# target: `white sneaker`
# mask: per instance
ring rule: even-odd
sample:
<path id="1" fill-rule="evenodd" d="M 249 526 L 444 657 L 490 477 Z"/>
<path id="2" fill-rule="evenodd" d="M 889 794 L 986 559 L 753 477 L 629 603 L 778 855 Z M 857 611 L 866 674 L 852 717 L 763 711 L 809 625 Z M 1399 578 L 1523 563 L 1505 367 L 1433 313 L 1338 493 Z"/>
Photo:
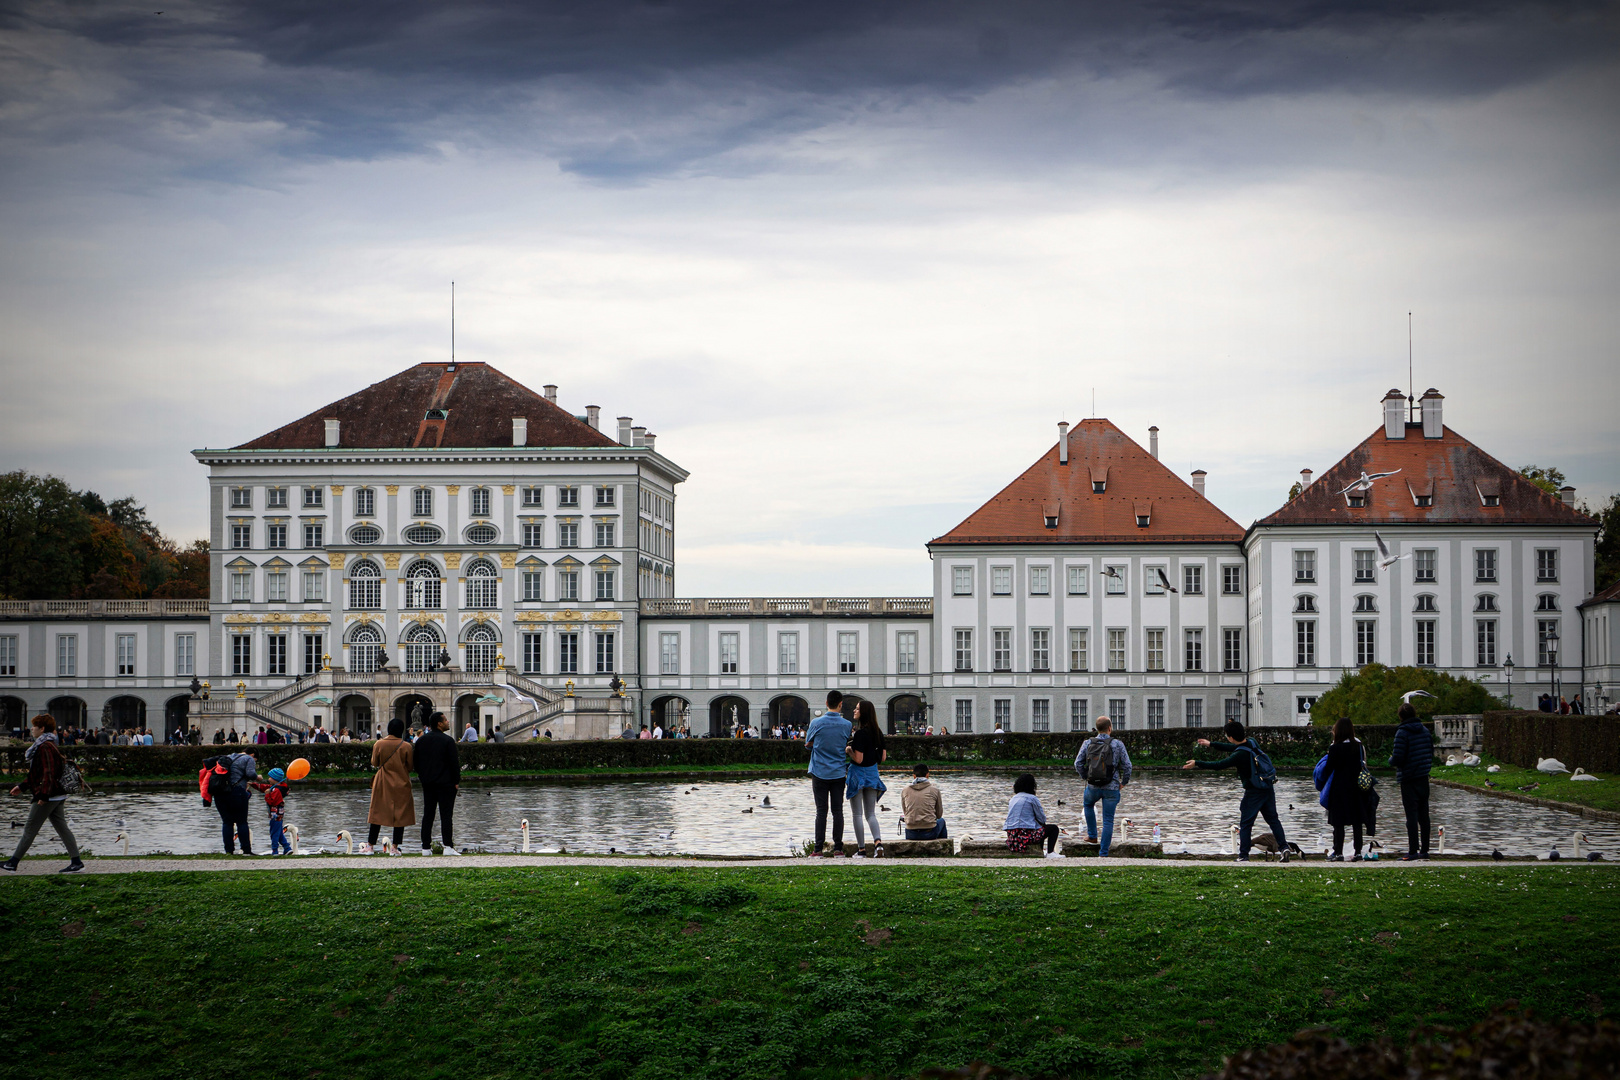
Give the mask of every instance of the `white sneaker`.
<path id="1" fill-rule="evenodd" d="M 450 847 L 445 847 L 443 850 L 443 854 L 449 856 L 459 856 L 461 853 Z"/>
<path id="2" fill-rule="evenodd" d="M 1050 859 L 1062 859 L 1067 857 L 1061 850 L 1053 850 L 1053 851 L 1045 853 L 1045 858 Z"/>
<path id="3" fill-rule="evenodd" d="M 421 848 L 419 853 L 423 856 L 427 856 L 432 854 L 431 848 L 427 847 Z"/>
<path id="4" fill-rule="evenodd" d="M 863 859 L 868 857 L 863 850 L 858 850 L 853 853 L 852 858 L 858 858 Z"/>

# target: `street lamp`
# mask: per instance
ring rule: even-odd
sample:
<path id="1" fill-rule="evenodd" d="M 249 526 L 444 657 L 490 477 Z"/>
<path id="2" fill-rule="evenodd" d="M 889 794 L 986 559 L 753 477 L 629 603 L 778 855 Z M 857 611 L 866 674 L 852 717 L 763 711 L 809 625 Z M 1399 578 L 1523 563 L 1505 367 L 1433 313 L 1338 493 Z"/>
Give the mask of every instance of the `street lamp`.
<path id="1" fill-rule="evenodd" d="M 1510 653 L 1508 654 L 1503 665 L 1506 677 L 1507 687 L 1507 701 L 1510 711 L 1513 707 L 1512 695 L 1513 697 L 1512 682 L 1515 665 Z"/>
<path id="2" fill-rule="evenodd" d="M 1261 687 L 1256 690 L 1256 701 L 1260 711 L 1259 723 L 1263 725 L 1264 716 L 1263 712 L 1264 704 L 1264 689 Z"/>
<path id="3" fill-rule="evenodd" d="M 1547 646 L 1548 658 L 1552 671 L 1552 710 L 1555 714 L 1560 712 L 1561 697 L 1557 650 L 1559 638 L 1556 628 L 1549 628 L 1545 639 Z"/>

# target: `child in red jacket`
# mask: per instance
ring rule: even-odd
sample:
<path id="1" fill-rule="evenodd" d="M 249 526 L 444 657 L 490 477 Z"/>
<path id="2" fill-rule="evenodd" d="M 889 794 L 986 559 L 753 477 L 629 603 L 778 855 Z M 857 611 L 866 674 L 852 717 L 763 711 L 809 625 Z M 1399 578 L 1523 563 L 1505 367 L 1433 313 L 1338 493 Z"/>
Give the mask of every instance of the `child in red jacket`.
<path id="1" fill-rule="evenodd" d="M 271 854 L 275 856 L 280 854 L 283 848 L 290 854 L 292 850 L 285 837 L 283 824 L 285 797 L 289 789 L 284 770 L 274 767 L 269 773 L 270 783 L 250 783 L 251 787 L 264 793 L 266 803 L 269 813 L 269 822 L 271 841 Z"/>

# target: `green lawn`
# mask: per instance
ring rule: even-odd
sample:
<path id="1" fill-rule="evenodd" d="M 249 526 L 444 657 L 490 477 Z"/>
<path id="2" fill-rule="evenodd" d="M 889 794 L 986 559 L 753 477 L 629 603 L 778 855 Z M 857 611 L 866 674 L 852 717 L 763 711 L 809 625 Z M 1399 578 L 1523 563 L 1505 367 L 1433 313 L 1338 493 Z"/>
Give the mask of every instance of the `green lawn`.
<path id="1" fill-rule="evenodd" d="M 1535 790 L 1523 793 L 1538 798 L 1568 802 L 1603 810 L 1620 811 L 1620 778 L 1606 773 L 1600 781 L 1572 781 L 1568 773 L 1551 776 L 1509 764 L 1501 764 L 1499 773 L 1489 774 L 1486 767 L 1498 763 L 1486 757 L 1479 766 L 1444 766 L 1436 764 L 1431 777 L 1483 788 L 1487 781 L 1508 792 L 1534 784 L 1540 785 Z"/>
<path id="2" fill-rule="evenodd" d="M 1468 1023 L 1512 996 L 1548 1015 L 1587 1015 L 1613 996 L 1620 875 L 1604 868 L 1322 869 L 1266 873 L 1222 867 L 1096 870 L 835 867 L 637 870 L 578 868 L 180 873 L 11 879 L 0 882 L 0 963 L 4 963 L 3 1074 L 36 1077 L 683 1077 L 856 1076 L 986 1060 L 1034 1072 L 1162 1077 L 1198 1075 L 1230 1050 L 1282 1040 L 1306 1025 L 1329 1024 L 1354 1040 L 1404 1032 L 1421 1021 Z"/>

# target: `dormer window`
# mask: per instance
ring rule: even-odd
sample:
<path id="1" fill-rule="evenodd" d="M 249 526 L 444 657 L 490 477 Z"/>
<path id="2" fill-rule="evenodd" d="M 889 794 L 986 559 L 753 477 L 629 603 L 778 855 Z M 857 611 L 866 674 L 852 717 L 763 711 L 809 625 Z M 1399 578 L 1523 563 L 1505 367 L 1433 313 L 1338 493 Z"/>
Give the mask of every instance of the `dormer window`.
<path id="1" fill-rule="evenodd" d="M 1480 497 L 1482 507 L 1500 507 L 1500 484 L 1498 480 L 1492 479 L 1476 481 L 1476 489 Z"/>
<path id="2" fill-rule="evenodd" d="M 1141 501 L 1135 503 L 1133 507 L 1137 528 L 1146 528 L 1150 525 L 1152 507 L 1151 502 Z"/>
<path id="3" fill-rule="evenodd" d="M 448 414 L 448 410 L 440 408 L 435 408 L 426 410 L 424 419 L 427 421 L 443 421 L 447 420 Z"/>
<path id="4" fill-rule="evenodd" d="M 1499 495 L 1482 495 L 1482 505 L 1486 507 L 1496 507 L 1500 506 L 1500 499 Z"/>
<path id="5" fill-rule="evenodd" d="M 1044 524 L 1047 529 L 1056 529 L 1058 522 L 1058 516 L 1055 514 L 1049 514 L 1044 516 Z"/>
<path id="6" fill-rule="evenodd" d="M 1092 480 L 1092 490 L 1094 494 L 1101 494 L 1105 492 L 1106 488 L 1106 480 Z"/>
<path id="7" fill-rule="evenodd" d="M 1296 597 L 1296 605 L 1294 609 L 1296 613 L 1317 613 L 1317 608 L 1315 598 L 1313 594 L 1302 594 Z"/>
<path id="8" fill-rule="evenodd" d="M 1352 493 L 1347 495 L 1347 502 L 1349 507 L 1354 508 L 1364 508 L 1366 505 L 1366 495 L 1359 493 Z"/>
<path id="9" fill-rule="evenodd" d="M 1376 613 L 1377 609 L 1375 596 L 1368 594 L 1358 594 L 1356 598 L 1355 612 L 1360 613 Z"/>
<path id="10" fill-rule="evenodd" d="M 1480 594 L 1476 599 L 1476 612 L 1496 612 L 1499 610 L 1496 596 L 1492 594 Z"/>
<path id="11" fill-rule="evenodd" d="M 1045 504 L 1043 507 L 1043 522 L 1046 529 L 1054 529 L 1057 527 L 1060 514 L 1060 505 L 1056 503 L 1051 504 Z"/>
<path id="12" fill-rule="evenodd" d="M 1419 507 L 1429 507 L 1433 505 L 1433 499 L 1432 495 L 1417 495 L 1415 498 L 1415 505 Z"/>
<path id="13" fill-rule="evenodd" d="M 1150 516 L 1146 514 L 1138 514 L 1136 517 L 1136 525 L 1140 528 L 1145 528 L 1149 526 L 1150 520 Z"/>
<path id="14" fill-rule="evenodd" d="M 1421 613 L 1430 613 L 1437 612 L 1437 608 L 1435 598 L 1432 594 L 1421 594 L 1416 597 L 1414 611 Z"/>

